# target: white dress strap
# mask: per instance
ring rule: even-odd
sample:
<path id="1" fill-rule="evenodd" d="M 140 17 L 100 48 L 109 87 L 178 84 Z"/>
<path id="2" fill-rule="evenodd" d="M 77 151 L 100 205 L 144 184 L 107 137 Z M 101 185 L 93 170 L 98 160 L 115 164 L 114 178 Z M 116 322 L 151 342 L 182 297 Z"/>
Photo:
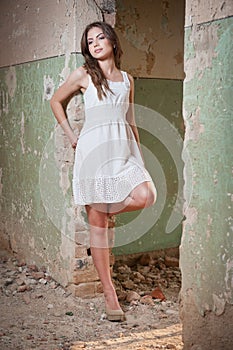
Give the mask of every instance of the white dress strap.
<path id="1" fill-rule="evenodd" d="M 127 72 L 123 71 L 120 72 L 122 73 L 125 84 L 130 87 L 130 83 Z"/>

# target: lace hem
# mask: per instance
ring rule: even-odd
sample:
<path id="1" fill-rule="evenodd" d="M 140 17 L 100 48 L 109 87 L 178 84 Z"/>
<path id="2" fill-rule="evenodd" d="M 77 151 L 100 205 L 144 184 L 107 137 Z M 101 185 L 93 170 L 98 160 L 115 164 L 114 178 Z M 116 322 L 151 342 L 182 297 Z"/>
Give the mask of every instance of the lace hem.
<path id="1" fill-rule="evenodd" d="M 74 200 L 75 204 L 80 205 L 90 204 L 95 203 L 117 203 L 123 201 L 136 186 L 145 181 L 152 181 L 150 176 L 146 169 L 138 166 L 135 166 L 123 174 L 119 175 L 120 176 L 108 177 L 79 179 L 73 179 L 73 188 Z"/>

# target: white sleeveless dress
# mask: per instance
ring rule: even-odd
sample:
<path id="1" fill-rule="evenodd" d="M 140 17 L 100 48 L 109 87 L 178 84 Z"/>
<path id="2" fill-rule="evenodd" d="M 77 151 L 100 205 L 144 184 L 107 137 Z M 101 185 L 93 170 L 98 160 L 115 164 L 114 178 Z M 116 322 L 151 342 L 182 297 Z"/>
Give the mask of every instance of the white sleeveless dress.
<path id="1" fill-rule="evenodd" d="M 126 72 L 121 71 L 123 78 L 123 82 L 116 82 L 108 81 L 109 86 L 113 93 L 106 91 L 106 96 L 101 100 L 98 99 L 97 91 L 89 75 L 89 85 L 84 94 L 85 116 L 85 121 L 78 142 L 75 153 L 75 159 L 73 171 L 73 192 L 75 204 L 82 205 L 97 203 L 117 203 L 124 200 L 136 186 L 146 181 L 152 181 L 151 177 L 145 167 L 138 146 L 131 128 L 126 119 L 126 115 L 129 105 L 130 82 Z"/>

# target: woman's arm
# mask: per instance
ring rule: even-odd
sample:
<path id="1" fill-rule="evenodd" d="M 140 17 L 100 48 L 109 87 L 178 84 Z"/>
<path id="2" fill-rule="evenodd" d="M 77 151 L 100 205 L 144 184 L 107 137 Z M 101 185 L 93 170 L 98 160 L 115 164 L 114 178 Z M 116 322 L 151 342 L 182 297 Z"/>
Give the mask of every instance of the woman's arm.
<path id="1" fill-rule="evenodd" d="M 54 115 L 58 122 L 61 126 L 68 137 L 71 143 L 73 148 L 75 148 L 77 143 L 77 136 L 73 132 L 68 122 L 65 111 L 68 99 L 70 99 L 72 95 L 83 88 L 84 90 L 87 86 L 88 82 L 87 74 L 83 67 L 80 67 L 70 74 L 70 75 L 67 79 L 56 92 L 55 92 L 50 101 L 50 105 Z"/>
<path id="2" fill-rule="evenodd" d="M 134 109 L 134 80 L 132 76 L 128 74 L 128 77 L 130 81 L 130 87 L 129 104 L 130 102 L 129 108 L 126 115 L 126 118 L 129 124 L 130 125 L 137 143 L 143 160 L 144 162 L 144 160 L 140 144 L 140 140 L 138 130 L 136 125 Z"/>

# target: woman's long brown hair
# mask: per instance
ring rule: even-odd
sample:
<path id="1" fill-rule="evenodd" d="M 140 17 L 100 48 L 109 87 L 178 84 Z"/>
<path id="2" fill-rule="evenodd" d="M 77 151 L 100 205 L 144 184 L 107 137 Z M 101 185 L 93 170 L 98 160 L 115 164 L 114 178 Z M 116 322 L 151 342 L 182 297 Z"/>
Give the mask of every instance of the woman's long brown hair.
<path id="1" fill-rule="evenodd" d="M 106 90 L 112 91 L 109 87 L 108 82 L 103 72 L 98 63 L 97 59 L 93 58 L 90 53 L 87 40 L 87 35 L 90 29 L 94 27 L 101 28 L 106 38 L 111 42 L 113 49 L 115 64 L 118 69 L 120 69 L 120 59 L 123 52 L 122 51 L 118 37 L 114 30 L 108 23 L 102 22 L 93 22 L 86 27 L 81 40 L 81 50 L 85 60 L 84 67 L 87 71 L 90 76 L 91 76 L 93 83 L 96 87 L 98 96 L 100 100 L 106 95 Z"/>

